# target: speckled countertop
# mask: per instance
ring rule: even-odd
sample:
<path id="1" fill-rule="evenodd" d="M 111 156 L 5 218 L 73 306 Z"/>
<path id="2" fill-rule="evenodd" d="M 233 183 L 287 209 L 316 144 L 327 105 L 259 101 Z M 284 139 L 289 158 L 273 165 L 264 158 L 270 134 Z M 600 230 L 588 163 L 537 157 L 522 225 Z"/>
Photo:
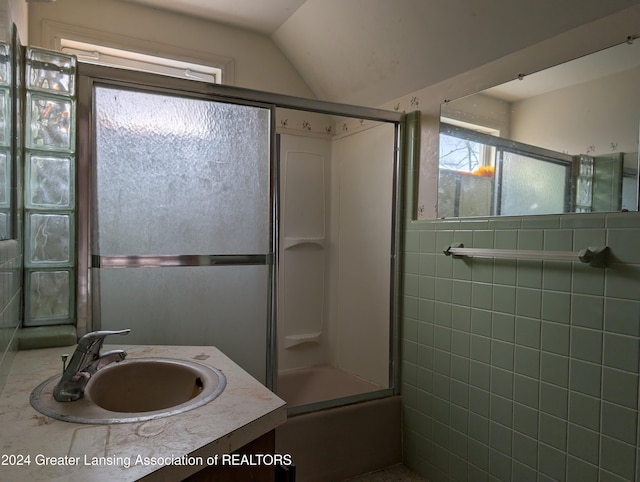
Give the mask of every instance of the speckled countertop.
<path id="1" fill-rule="evenodd" d="M 286 404 L 214 347 L 154 346 L 119 346 L 105 347 L 126 349 L 129 358 L 160 357 L 194 360 L 218 368 L 227 377 L 227 386 L 220 396 L 206 405 L 178 415 L 141 422 L 106 425 L 88 425 L 58 421 L 37 412 L 29 403 L 29 394 L 39 383 L 61 371 L 60 355 L 74 352 L 69 346 L 17 352 L 0 399 L 0 480 L 9 482 L 26 480 L 69 481 L 157 480 L 166 481 L 180 480 L 202 468 L 193 464 L 200 459 L 206 464 L 208 458 L 232 452 L 275 428 L 286 421 Z M 169 465 L 153 463 L 160 458 L 174 463 Z"/>

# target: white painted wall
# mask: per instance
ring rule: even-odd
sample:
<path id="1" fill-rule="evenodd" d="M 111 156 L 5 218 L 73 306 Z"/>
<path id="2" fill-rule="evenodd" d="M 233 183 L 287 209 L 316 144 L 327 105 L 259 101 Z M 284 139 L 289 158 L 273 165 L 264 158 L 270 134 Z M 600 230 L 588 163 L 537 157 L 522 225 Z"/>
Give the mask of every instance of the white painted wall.
<path id="1" fill-rule="evenodd" d="M 176 52 L 187 50 L 194 57 L 221 56 L 234 59 L 234 85 L 247 88 L 311 98 L 314 94 L 291 64 L 268 36 L 196 18 L 177 14 L 116 0 L 58 0 L 53 3 L 29 3 L 29 13 L 30 45 L 55 49 L 55 39 L 50 36 L 61 23 L 64 28 L 78 31 L 82 34 L 105 38 L 116 47 L 125 48 L 129 45 L 142 47 L 148 54 L 162 56 L 175 56 Z"/>
<path id="2" fill-rule="evenodd" d="M 615 152 L 638 152 L 638 118 L 640 111 L 640 97 L 637 92 L 640 81 L 640 67 L 632 70 L 535 97 L 512 104 L 512 138 L 521 142 L 575 155 L 589 153 L 593 155 L 599 155 Z"/>
<path id="3" fill-rule="evenodd" d="M 304 77 L 319 98 L 344 103 L 373 106 L 446 80 L 571 29 L 640 2 L 632 0 L 585 1 L 581 0 L 543 1 L 521 0 L 346 0 L 307 0 L 274 34 L 275 41 Z M 594 30 L 591 35 L 600 36 L 600 31 Z"/>
<path id="4" fill-rule="evenodd" d="M 23 44 L 27 43 L 29 34 L 28 29 L 28 12 L 25 0 L 7 0 L 8 2 L 10 14 L 9 17 L 12 22 L 16 24 L 18 34 L 20 39 Z"/>

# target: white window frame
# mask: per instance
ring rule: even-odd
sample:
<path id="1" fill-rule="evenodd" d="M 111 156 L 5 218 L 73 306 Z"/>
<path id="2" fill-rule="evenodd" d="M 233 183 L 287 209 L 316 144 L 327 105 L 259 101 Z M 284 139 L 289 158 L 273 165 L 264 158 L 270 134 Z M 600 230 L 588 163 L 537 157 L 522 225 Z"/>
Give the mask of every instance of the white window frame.
<path id="1" fill-rule="evenodd" d="M 67 54 L 75 55 L 79 61 L 93 64 L 117 67 L 126 69 L 159 74 L 174 77 L 213 83 L 221 83 L 222 75 L 222 69 L 208 66 L 142 54 L 127 50 L 115 49 L 95 44 L 75 41 L 62 38 L 60 51 Z"/>
<path id="2" fill-rule="evenodd" d="M 499 129 L 472 123 L 448 117 L 441 116 L 440 121 L 443 123 L 465 128 L 486 134 L 499 137 L 500 133 Z M 483 144 L 482 145 L 479 162 L 480 166 L 492 166 L 495 168 L 496 157 L 495 159 L 496 151 L 494 146 Z"/>
<path id="3" fill-rule="evenodd" d="M 235 62 L 233 58 L 205 52 L 186 49 L 172 45 L 158 43 L 61 23 L 49 20 L 42 20 L 42 47 L 53 50 L 64 51 L 77 55 L 80 61 L 140 70 L 207 82 L 212 82 L 211 78 L 206 76 L 212 73 L 216 74 L 216 83 L 234 85 L 234 66 Z M 79 50 L 83 52 L 72 51 L 68 49 Z"/>

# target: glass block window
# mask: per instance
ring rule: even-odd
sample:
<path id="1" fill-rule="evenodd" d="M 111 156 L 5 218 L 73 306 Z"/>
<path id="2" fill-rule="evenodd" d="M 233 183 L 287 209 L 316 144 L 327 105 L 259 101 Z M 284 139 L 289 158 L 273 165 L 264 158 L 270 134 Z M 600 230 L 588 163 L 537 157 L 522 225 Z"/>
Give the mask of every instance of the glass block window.
<path id="1" fill-rule="evenodd" d="M 9 44 L 4 42 L 0 42 L 0 85 L 7 87 L 11 85 L 12 76 L 11 61 L 11 48 Z"/>
<path id="2" fill-rule="evenodd" d="M 74 129 L 69 128 L 74 122 L 74 103 L 72 99 L 58 98 L 45 94 L 27 92 L 27 111 L 26 148 L 68 152 L 74 150 Z"/>
<path id="3" fill-rule="evenodd" d="M 11 82 L 12 78 L 11 51 L 11 45 L 0 41 L 0 240 L 10 239 L 12 235 L 11 191 L 12 179 L 12 153 L 11 146 L 12 124 L 12 102 L 13 96 Z"/>
<path id="4" fill-rule="evenodd" d="M 75 95 L 75 88 L 76 58 L 72 56 L 38 49 L 31 48 L 27 50 L 26 80 L 26 88 L 32 91 L 39 91 L 70 96 Z"/>
<path id="5" fill-rule="evenodd" d="M 37 152 L 28 152 L 26 158 L 25 187 L 26 191 L 25 204 L 26 208 L 53 210 L 72 210 L 75 204 L 74 187 L 75 182 L 74 157 L 70 155 L 42 154 Z"/>
<path id="6" fill-rule="evenodd" d="M 25 262 L 26 266 L 73 266 L 73 230 L 73 213 L 59 213 L 27 212 L 26 237 L 29 241 L 26 245 Z"/>
<path id="7" fill-rule="evenodd" d="M 25 81 L 26 90 L 25 171 L 24 205 L 25 209 L 25 326 L 35 326 L 74 323 L 75 277 L 75 106 L 76 59 L 72 56 L 29 47 L 26 56 Z"/>
<path id="8" fill-rule="evenodd" d="M 10 209 L 11 171 L 11 155 L 9 149 L 0 149 L 0 210 L 4 208 Z"/>
<path id="9" fill-rule="evenodd" d="M 61 270 L 57 269 L 45 270 L 37 270 L 27 269 L 25 292 L 26 297 L 25 318 L 29 320 L 29 326 L 63 324 L 68 323 L 73 320 L 74 308 L 74 274 L 72 270 Z"/>

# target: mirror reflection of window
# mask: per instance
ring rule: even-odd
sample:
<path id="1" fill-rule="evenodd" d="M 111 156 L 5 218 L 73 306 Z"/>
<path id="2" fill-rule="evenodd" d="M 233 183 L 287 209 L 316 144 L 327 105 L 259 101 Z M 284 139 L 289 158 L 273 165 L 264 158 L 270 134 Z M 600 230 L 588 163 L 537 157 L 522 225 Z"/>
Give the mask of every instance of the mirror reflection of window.
<path id="1" fill-rule="evenodd" d="M 499 215 L 519 215 L 561 213 L 570 211 L 572 197 L 571 178 L 572 158 L 568 155 L 515 142 L 457 125 L 442 125 L 440 137 L 440 157 L 441 161 L 439 175 L 438 206 L 440 217 L 457 217 Z"/>
<path id="2" fill-rule="evenodd" d="M 495 149 L 488 145 L 465 138 L 453 135 L 448 135 L 444 132 L 440 136 L 440 168 L 443 169 L 473 173 L 484 176 L 490 177 L 495 165 Z M 441 122 L 465 128 L 474 131 L 496 136 L 500 136 L 500 130 L 480 125 L 457 121 L 443 117 Z"/>
<path id="3" fill-rule="evenodd" d="M 505 215 L 548 214 L 567 212 L 570 204 L 570 172 L 571 164 L 521 153 L 511 152 L 504 150 L 501 157 L 501 185 L 499 201 L 499 207 L 496 214 Z"/>
<path id="4" fill-rule="evenodd" d="M 640 124 L 640 92 L 637 88 L 640 77 L 640 41 L 619 45 L 463 98 L 446 102 L 441 108 L 440 169 L 438 192 L 438 217 L 456 217 L 490 215 L 515 215 L 638 210 L 638 128 Z M 518 156 L 500 156 L 502 151 L 517 152 Z M 585 164 L 592 166 L 587 170 L 580 168 Z"/>

